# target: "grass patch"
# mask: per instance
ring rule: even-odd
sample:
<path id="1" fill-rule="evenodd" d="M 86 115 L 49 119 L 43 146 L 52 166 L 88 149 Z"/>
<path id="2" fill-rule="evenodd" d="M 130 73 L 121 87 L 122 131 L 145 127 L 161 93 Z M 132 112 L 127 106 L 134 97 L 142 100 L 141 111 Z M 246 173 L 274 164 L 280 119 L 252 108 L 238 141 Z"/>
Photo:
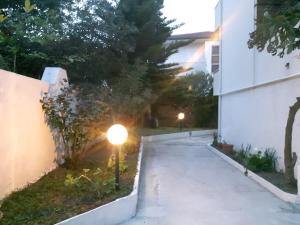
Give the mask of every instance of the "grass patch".
<path id="1" fill-rule="evenodd" d="M 126 159 L 128 168 L 121 176 L 121 190 L 117 192 L 114 189 L 114 171 L 107 168 L 107 163 L 111 153 L 109 147 L 101 145 L 102 146 L 95 146 L 81 162 L 76 169 L 70 170 L 60 167 L 41 178 L 40 180 L 24 189 L 12 194 L 4 200 L 1 210 L 4 215 L 0 221 L 0 225 L 51 225 L 100 206 L 131 193 L 133 186 L 137 163 L 138 151 L 132 151 L 128 154 Z M 88 180 L 82 179 L 78 185 L 66 186 L 65 182 L 67 174 L 71 174 L 74 178 L 84 174 L 83 169 L 88 169 L 87 175 L 97 179 L 97 185 L 92 185 Z M 94 171 L 98 171 L 97 175 Z"/>
<path id="2" fill-rule="evenodd" d="M 185 128 L 180 131 L 178 127 L 161 127 L 156 129 L 144 128 L 138 129 L 138 133 L 142 136 L 151 136 L 156 135 L 167 134 L 183 132 L 194 131 L 198 131 L 202 129 L 198 128 Z"/>

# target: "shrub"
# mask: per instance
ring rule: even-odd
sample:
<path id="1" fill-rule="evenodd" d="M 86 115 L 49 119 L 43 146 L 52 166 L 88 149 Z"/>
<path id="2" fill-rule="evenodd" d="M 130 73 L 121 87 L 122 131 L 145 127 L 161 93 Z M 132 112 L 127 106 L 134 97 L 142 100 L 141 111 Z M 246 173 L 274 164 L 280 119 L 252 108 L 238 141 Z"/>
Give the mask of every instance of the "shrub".
<path id="1" fill-rule="evenodd" d="M 251 145 L 247 145 L 246 148 L 242 145 L 240 150 L 235 152 L 234 159 L 240 163 L 245 166 L 246 164 L 246 162 L 249 157 L 251 149 Z"/>
<path id="2" fill-rule="evenodd" d="M 254 172 L 258 172 L 262 171 L 263 166 L 263 162 L 264 162 L 262 158 L 261 152 L 259 151 L 258 153 L 254 154 L 250 154 L 248 158 L 247 157 L 246 165 L 247 169 L 248 169 Z"/>
<path id="3" fill-rule="evenodd" d="M 66 187 L 71 188 L 75 188 L 79 191 L 88 187 L 93 193 L 96 193 L 96 196 L 99 198 L 111 193 L 114 191 L 114 182 L 115 182 L 114 178 L 105 179 L 104 176 L 103 171 L 99 168 L 95 169 L 97 170 L 84 169 L 81 175 L 75 177 L 71 174 L 67 174 L 66 178 L 64 183 Z"/>
<path id="4" fill-rule="evenodd" d="M 251 151 L 251 145 L 247 145 L 245 149 L 243 145 L 242 145 L 241 149 L 235 153 L 234 158 L 237 161 L 243 165 L 248 169 L 254 172 L 272 172 L 276 171 L 276 165 L 277 159 L 276 152 L 274 149 L 268 148 L 263 153 L 260 151 L 256 153 L 252 154 Z"/>
<path id="5" fill-rule="evenodd" d="M 75 98 L 72 86 L 66 86 L 61 89 L 61 93 L 55 96 L 54 96 L 46 92 L 41 100 L 42 108 L 45 114 L 47 123 L 51 129 L 56 143 L 58 153 L 60 154 L 58 161 L 63 161 L 63 163 L 68 163 L 75 162 L 76 154 L 82 151 L 83 147 L 87 140 L 86 136 L 86 132 L 83 126 L 82 126 L 84 118 L 79 115 L 76 111 L 76 107 L 74 104 Z"/>
<path id="6" fill-rule="evenodd" d="M 278 158 L 276 155 L 276 151 L 273 149 L 270 148 L 266 149 L 266 150 L 263 155 L 263 159 L 264 161 L 262 170 L 268 172 L 276 171 L 276 165 Z"/>
<path id="7" fill-rule="evenodd" d="M 45 93 L 40 101 L 42 105 L 42 108 L 45 114 L 47 124 L 51 129 L 56 144 L 58 155 L 57 161 L 60 164 L 64 163 L 68 166 L 75 166 L 79 157 L 84 151 L 84 147 L 88 140 L 88 134 L 87 127 L 90 121 L 98 116 L 102 108 L 97 105 L 96 101 L 92 104 L 100 109 L 100 110 L 95 110 L 90 107 L 89 100 L 83 99 L 81 96 L 81 88 L 72 86 L 73 85 L 67 86 L 66 79 L 62 84 L 64 86 L 58 95 L 53 95 L 50 93 Z"/>

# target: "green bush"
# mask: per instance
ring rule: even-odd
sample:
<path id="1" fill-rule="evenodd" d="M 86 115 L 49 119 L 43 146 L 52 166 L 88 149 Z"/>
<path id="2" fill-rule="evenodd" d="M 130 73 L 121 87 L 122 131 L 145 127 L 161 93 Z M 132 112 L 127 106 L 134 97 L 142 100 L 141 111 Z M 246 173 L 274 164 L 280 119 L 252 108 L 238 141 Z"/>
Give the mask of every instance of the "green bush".
<path id="1" fill-rule="evenodd" d="M 241 149 L 240 150 L 235 152 L 234 159 L 238 162 L 244 165 L 246 165 L 246 162 L 249 157 L 251 149 L 251 145 L 247 145 L 246 148 L 242 145 Z"/>
<path id="2" fill-rule="evenodd" d="M 256 153 L 252 154 L 251 151 L 251 145 L 248 145 L 245 149 L 243 145 L 240 150 L 235 153 L 234 158 L 235 160 L 243 165 L 248 169 L 254 172 L 275 172 L 276 170 L 276 165 L 277 159 L 276 152 L 274 149 L 268 148 L 263 153 L 260 151 Z"/>
<path id="3" fill-rule="evenodd" d="M 246 167 L 250 170 L 254 172 L 258 172 L 263 171 L 263 167 L 264 161 L 262 158 L 261 152 L 259 151 L 258 153 L 254 154 L 250 154 L 249 157 L 246 162 Z"/>
<path id="4" fill-rule="evenodd" d="M 276 151 L 273 149 L 266 149 L 265 153 L 264 151 L 263 160 L 264 160 L 263 167 L 263 171 L 272 172 L 272 171 L 276 171 L 276 165 L 278 158 L 276 155 Z"/>

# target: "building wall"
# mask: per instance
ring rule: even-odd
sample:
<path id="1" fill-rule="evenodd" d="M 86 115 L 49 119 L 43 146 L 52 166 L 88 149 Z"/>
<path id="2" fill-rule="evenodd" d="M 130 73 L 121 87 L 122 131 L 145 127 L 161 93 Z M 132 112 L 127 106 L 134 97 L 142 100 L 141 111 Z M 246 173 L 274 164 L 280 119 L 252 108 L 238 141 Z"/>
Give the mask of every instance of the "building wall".
<path id="1" fill-rule="evenodd" d="M 2 70 L 0 70 L 0 141 L 0 157 L 1 161 L 0 166 L 0 172 L 1 176 L 0 183 L 0 199 L 4 197 L 11 192 L 39 179 L 42 175 L 56 167 L 55 160 L 56 155 L 55 150 L 55 145 L 50 131 L 45 122 L 44 115 L 41 106 L 40 100 L 43 92 L 49 91 L 49 85 L 45 82 Z"/>
<path id="2" fill-rule="evenodd" d="M 180 63 L 178 64 L 182 66 L 186 69 L 191 68 L 193 69 L 187 73 L 193 72 L 200 71 L 209 72 L 207 68 L 207 63 L 205 53 L 205 40 L 195 40 L 195 41 L 186 46 L 182 47 L 178 49 L 178 53 L 176 53 L 170 56 L 166 63 Z M 182 73 L 184 74 L 179 74 L 181 75 L 185 75 L 186 73 Z"/>
<path id="3" fill-rule="evenodd" d="M 295 52 L 281 59 L 264 52 L 260 53 L 256 50 L 249 50 L 247 46 L 247 42 L 249 38 L 249 33 L 255 30 L 254 20 L 256 13 L 255 4 L 254 0 L 241 1 L 231 0 L 221 0 L 216 9 L 217 18 L 221 18 L 220 34 L 221 38 L 220 42 L 221 48 L 221 67 L 220 72 L 215 78 L 215 93 L 220 96 L 219 127 L 219 132 L 223 139 L 239 147 L 243 144 L 250 144 L 255 148 L 261 148 L 272 147 L 276 149 L 279 156 L 279 166 L 283 169 L 283 155 L 285 128 L 288 116 L 289 107 L 296 102 L 296 97 L 300 97 L 300 91 L 299 87 L 300 83 L 300 65 L 299 52 Z M 297 114 L 294 130 L 294 139 L 293 148 L 300 156 L 300 139 L 296 137 L 300 135 L 300 116 Z M 290 67 L 286 68 L 286 63 L 290 63 Z"/>
<path id="4" fill-rule="evenodd" d="M 253 83 L 253 50 L 249 50 L 247 47 L 247 42 L 249 38 L 249 33 L 254 29 L 252 18 L 254 18 L 253 0 L 242 1 L 228 0 L 224 0 L 222 11 L 223 17 L 221 34 L 222 44 L 221 56 L 222 78 L 222 91 L 225 92 L 240 88 L 254 84 Z"/>
<path id="5" fill-rule="evenodd" d="M 222 106 L 220 110 L 222 118 L 219 126 L 222 138 L 229 143 L 233 143 L 238 149 L 242 144 L 246 145 L 251 144 L 254 150 L 256 148 L 260 150 L 268 148 L 273 148 L 277 150 L 277 154 L 279 157 L 279 167 L 280 169 L 284 168 L 283 154 L 284 146 L 285 131 L 289 110 L 289 106 L 293 105 L 296 101 L 296 97 L 300 96 L 299 85 L 300 87 L 300 77 L 296 77 L 296 78 L 256 88 L 222 96 Z M 298 138 L 300 134 L 300 112 L 295 119 L 293 149 L 300 157 L 300 139 Z"/>

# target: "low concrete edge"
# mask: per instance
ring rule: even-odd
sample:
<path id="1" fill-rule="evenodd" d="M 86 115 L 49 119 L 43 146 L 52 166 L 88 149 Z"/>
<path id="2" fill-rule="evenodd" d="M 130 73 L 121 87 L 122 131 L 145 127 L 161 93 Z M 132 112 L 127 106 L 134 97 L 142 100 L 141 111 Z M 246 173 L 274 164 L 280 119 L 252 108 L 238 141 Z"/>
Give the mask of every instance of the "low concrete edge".
<path id="1" fill-rule="evenodd" d="M 211 135 L 217 132 L 217 130 L 213 129 L 209 130 L 204 130 L 185 132 L 180 132 L 176 133 L 164 134 L 150 136 L 146 136 L 145 135 L 144 140 L 150 141 L 163 141 L 173 139 L 191 137 L 195 137 L 205 135 Z"/>
<path id="2" fill-rule="evenodd" d="M 135 177 L 134 182 L 133 190 L 130 195 L 118 199 L 105 205 L 101 206 L 97 208 L 71 218 L 56 224 L 57 225 L 90 225 L 94 224 L 109 225 L 115 225 L 126 221 L 130 219 L 136 215 L 138 198 L 142 162 L 144 151 L 144 137 L 141 138 L 140 150 L 138 158 L 137 167 L 137 172 Z"/>
<path id="3" fill-rule="evenodd" d="M 289 203 L 296 204 L 298 196 L 294 194 L 292 194 L 285 192 L 266 180 L 253 172 L 248 170 L 248 177 L 250 178 L 256 182 L 269 191 L 282 200 Z M 209 144 L 208 143 L 208 148 L 214 153 L 233 166 L 239 170 L 243 173 L 245 172 L 245 167 L 240 164 L 213 147 Z"/>

